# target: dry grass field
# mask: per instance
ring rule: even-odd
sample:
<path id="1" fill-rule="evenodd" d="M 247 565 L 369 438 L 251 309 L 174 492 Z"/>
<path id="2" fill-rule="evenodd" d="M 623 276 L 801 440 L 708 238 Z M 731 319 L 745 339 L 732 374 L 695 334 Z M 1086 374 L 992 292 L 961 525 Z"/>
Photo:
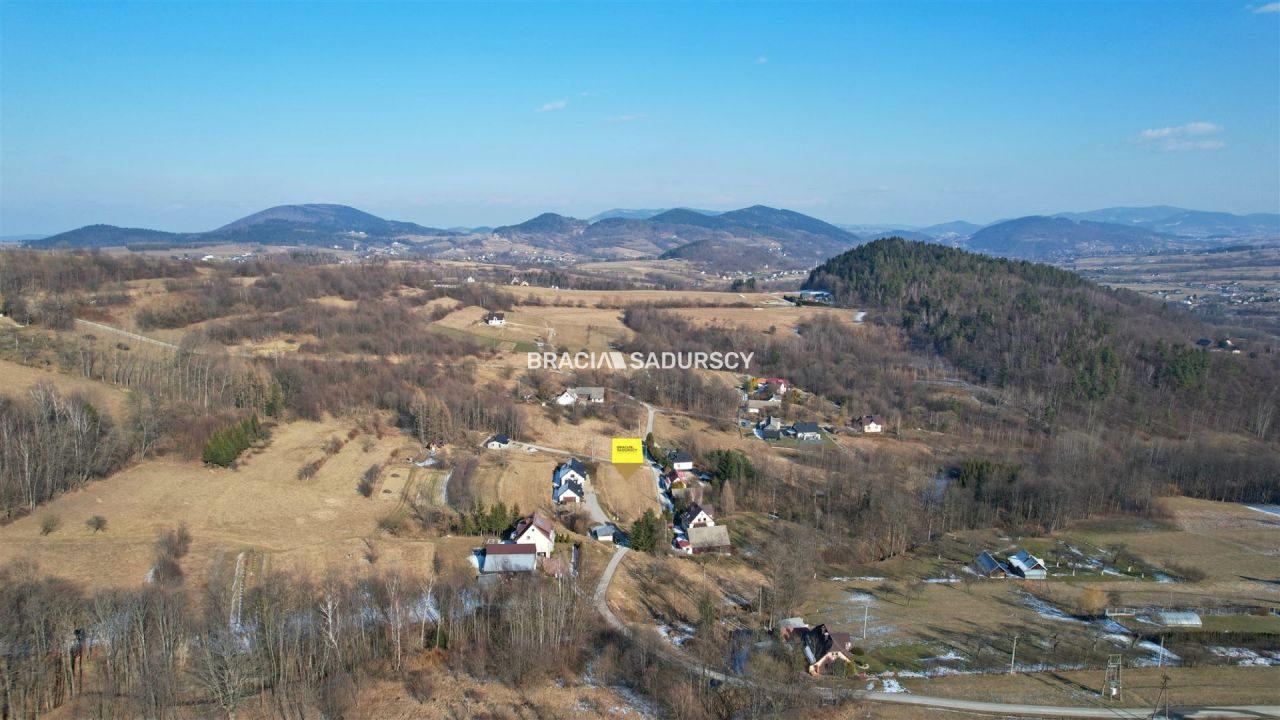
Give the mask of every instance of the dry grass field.
<path id="1" fill-rule="evenodd" d="M 92 401 L 95 405 L 105 408 L 117 422 L 123 421 L 128 392 L 120 388 L 95 381 L 51 370 L 33 367 L 5 360 L 0 360 L 0 385 L 6 393 L 21 393 L 40 383 L 51 383 L 60 393 L 67 394 L 79 393 Z"/>
<path id="2" fill-rule="evenodd" d="M 32 515 L 0 528 L 0 564 L 25 557 L 37 561 L 45 572 L 96 587 L 135 586 L 144 580 L 152 560 L 152 544 L 158 531 L 186 521 L 193 536 L 191 554 L 181 562 L 188 577 L 204 578 L 210 569 L 232 561 L 242 549 L 262 552 L 268 568 L 317 573 L 328 567 L 344 569 L 364 567 L 365 539 L 374 539 L 383 563 L 402 562 L 429 569 L 431 544 L 379 536 L 376 526 L 390 504 L 361 497 L 355 490 L 358 479 L 371 464 L 397 465 L 391 456 L 404 445 L 404 438 L 393 434 L 375 442 L 370 452 L 363 452 L 359 438 L 328 459 L 311 480 L 298 480 L 298 468 L 325 456 L 322 444 L 331 437 L 345 437 L 348 426 L 338 421 L 320 422 L 296 422 L 274 428 L 268 447 L 245 456 L 238 470 L 211 469 L 192 462 L 151 460 L 56 499 Z M 60 518 L 62 527 L 47 536 L 40 535 L 40 519 L 47 514 Z M 94 534 L 84 523 L 96 514 L 108 520 L 107 530 Z"/>
<path id="3" fill-rule="evenodd" d="M 655 482 L 652 471 L 645 467 L 638 468 L 626 478 L 612 463 L 603 462 L 597 464 L 597 471 L 593 474 L 591 481 L 599 495 L 600 502 L 607 513 L 627 524 L 632 522 L 647 510 L 659 511 L 660 507 L 657 499 Z"/>
<path id="4" fill-rule="evenodd" d="M 486 499 L 486 503 L 504 502 L 508 508 L 517 507 L 525 514 L 538 510 L 549 512 L 554 508 L 551 498 L 551 481 L 554 470 L 559 461 L 556 457 L 543 453 L 529 454 L 513 448 L 505 451 L 486 451 L 482 455 L 473 480 L 477 495 Z"/>
<path id="5" fill-rule="evenodd" d="M 792 332 L 803 322 L 822 317 L 833 318 L 839 322 L 854 326 L 854 311 L 842 309 L 807 306 L 799 307 L 786 305 L 782 306 L 743 308 L 682 308 L 671 310 L 673 314 L 686 318 L 700 326 L 725 325 L 736 326 L 763 332 L 772 327 L 777 332 Z"/>
<path id="6" fill-rule="evenodd" d="M 528 297 L 540 298 L 545 302 L 580 303 L 586 306 L 604 305 L 610 307 L 624 307 L 632 304 L 651 302 L 668 302 L 677 297 L 682 301 L 715 305 L 734 305 L 742 303 L 762 306 L 781 302 L 780 295 L 764 293 L 738 293 L 703 291 L 681 291 L 677 293 L 665 290 L 637 290 L 617 291 L 571 290 L 529 286 L 510 289 L 519 300 Z"/>
<path id="7" fill-rule="evenodd" d="M 615 309 L 609 309 L 521 305 L 507 316 L 508 325 L 514 324 L 536 330 L 533 337 L 540 337 L 551 344 L 547 349 L 566 347 L 574 350 L 605 351 L 609 349 L 609 344 L 628 341 L 634 334 L 621 322 L 622 312 Z"/>
<path id="8" fill-rule="evenodd" d="M 750 599 L 756 597 L 759 589 L 767 580 L 757 571 L 736 560 L 715 556 L 705 556 L 676 560 L 660 560 L 644 553 L 631 552 L 626 555 L 609 588 L 608 602 L 620 619 L 627 623 L 675 625 L 696 623 L 699 616 L 699 603 L 704 594 L 710 594 L 723 614 L 732 614 L 734 607 L 743 605 Z"/>

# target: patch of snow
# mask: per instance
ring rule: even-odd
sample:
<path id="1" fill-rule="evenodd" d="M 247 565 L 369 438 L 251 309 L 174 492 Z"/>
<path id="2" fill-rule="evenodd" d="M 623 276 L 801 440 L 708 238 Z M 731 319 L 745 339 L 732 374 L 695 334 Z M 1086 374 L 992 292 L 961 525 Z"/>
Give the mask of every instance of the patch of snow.
<path id="1" fill-rule="evenodd" d="M 1023 602 L 1040 616 L 1045 619 L 1083 624 L 1083 621 L 1073 617 L 1062 610 L 1039 598 L 1033 595 L 1027 594 L 1023 596 Z"/>
<path id="2" fill-rule="evenodd" d="M 853 603 L 862 604 L 873 604 L 877 599 L 872 595 L 868 593 L 857 591 L 853 591 L 850 596 L 849 601 Z"/>
<path id="3" fill-rule="evenodd" d="M 922 662 L 951 662 L 964 660 L 964 657 L 960 655 L 953 650 L 949 650 L 945 653 L 937 656 L 922 658 Z"/>
<path id="4" fill-rule="evenodd" d="M 848 582 L 852 581 L 865 582 L 881 582 L 887 579 L 885 577 L 875 576 L 835 576 L 830 578 L 831 581 L 836 582 Z"/>
<path id="5" fill-rule="evenodd" d="M 470 563 L 477 571 L 481 569 L 481 558 L 482 550 L 475 550 L 469 555 L 468 559 Z"/>
<path id="6" fill-rule="evenodd" d="M 1104 618 L 1098 622 L 1101 628 L 1110 633 L 1125 634 L 1130 634 L 1128 629 L 1111 618 Z"/>
<path id="7" fill-rule="evenodd" d="M 1280 505 L 1248 504 L 1247 507 L 1261 513 L 1280 517 Z"/>
<path id="8" fill-rule="evenodd" d="M 693 626 L 681 623 L 674 626 L 666 625 L 656 625 L 657 632 L 674 645 L 679 646 L 683 645 L 695 635 L 695 629 Z"/>
<path id="9" fill-rule="evenodd" d="M 961 579 L 953 576 L 952 577 L 938 578 L 929 578 L 925 580 L 926 583 L 935 584 L 959 583 Z"/>
<path id="10" fill-rule="evenodd" d="M 881 678 L 882 692 L 889 693 L 906 693 L 908 692 L 895 678 Z"/>
<path id="11" fill-rule="evenodd" d="M 1253 666 L 1268 667 L 1276 665 L 1280 665 L 1280 661 L 1272 657 L 1265 656 L 1258 652 L 1247 648 L 1219 646 L 1211 646 L 1207 649 L 1215 655 L 1237 661 L 1235 664 L 1239 666 Z"/>

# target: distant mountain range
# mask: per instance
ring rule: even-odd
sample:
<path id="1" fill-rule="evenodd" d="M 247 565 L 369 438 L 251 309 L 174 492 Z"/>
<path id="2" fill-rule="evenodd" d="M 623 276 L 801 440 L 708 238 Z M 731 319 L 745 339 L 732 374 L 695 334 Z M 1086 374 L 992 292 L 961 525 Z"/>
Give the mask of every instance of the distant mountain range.
<path id="1" fill-rule="evenodd" d="M 867 240 L 893 236 L 941 243 L 993 255 L 1040 260 L 1113 253 L 1158 252 L 1212 246 L 1227 241 L 1280 239 L 1280 214 L 1237 215 L 1164 206 L 1137 208 L 1124 207 L 1008 219 L 984 226 L 960 220 L 923 227 L 886 225 L 835 225 L 797 212 L 760 205 L 724 212 L 689 209 L 612 209 L 586 220 L 547 212 L 515 226 L 442 229 L 386 219 L 343 205 L 305 204 L 272 207 L 206 232 L 182 233 L 95 224 L 24 243 L 34 248 L 96 248 L 118 246 L 190 247 L 224 243 L 340 247 L 404 241 L 432 255 L 481 255 L 490 251 L 489 237 L 503 241 L 503 248 L 563 256 L 568 260 L 605 260 L 643 258 L 683 259 L 707 268 L 730 270 L 809 268 Z"/>
<path id="2" fill-rule="evenodd" d="M 640 211 L 609 211 L 614 215 L 595 222 L 548 213 L 516 225 L 495 228 L 493 233 L 502 238 L 549 251 L 607 259 L 616 259 L 655 256 L 686 259 L 727 270 L 774 268 L 804 268 L 860 243 L 859 236 L 820 220 L 795 212 L 758 205 L 714 215 L 691 209 L 671 209 L 645 218 L 627 217 Z"/>
<path id="3" fill-rule="evenodd" d="M 452 236 L 458 234 L 447 230 L 425 227 L 412 223 L 386 220 L 348 206 L 331 204 L 304 204 L 273 207 L 245 217 L 211 231 L 195 233 L 178 233 L 98 224 L 27 242 L 26 247 L 45 248 L 92 248 L 145 245 L 168 246 L 196 246 L 223 243 L 241 243 L 275 245 L 349 246 L 354 242 L 416 236 L 429 237 Z"/>

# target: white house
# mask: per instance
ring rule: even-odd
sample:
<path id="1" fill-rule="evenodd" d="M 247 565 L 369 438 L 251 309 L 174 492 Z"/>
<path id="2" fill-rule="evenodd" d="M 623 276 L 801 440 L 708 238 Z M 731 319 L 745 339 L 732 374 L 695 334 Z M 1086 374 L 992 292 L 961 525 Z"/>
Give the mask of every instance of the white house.
<path id="1" fill-rule="evenodd" d="M 535 545 L 529 544 L 496 543 L 485 546 L 482 572 L 486 574 L 499 573 L 532 572 L 536 570 L 537 553 Z"/>
<path id="2" fill-rule="evenodd" d="M 557 405 L 566 406 L 575 404 L 578 400 L 578 396 L 574 388 L 568 388 L 556 397 L 554 401 Z"/>
<path id="3" fill-rule="evenodd" d="M 681 514 L 679 518 L 680 525 L 687 531 L 695 527 L 710 527 L 715 526 L 715 523 L 711 506 L 702 506 L 697 503 L 692 503 Z"/>
<path id="4" fill-rule="evenodd" d="M 1032 555 L 1025 550 L 1020 550 L 1008 558 L 1008 566 L 1016 574 L 1026 579 L 1037 579 L 1042 580 L 1047 577 L 1047 570 L 1042 560 Z"/>
<path id="5" fill-rule="evenodd" d="M 693 470 L 694 460 L 691 454 L 685 450 L 679 449 L 668 452 L 668 459 L 673 469 L 679 471 L 688 471 Z"/>
<path id="6" fill-rule="evenodd" d="M 491 326 L 501 326 L 505 325 L 505 315 L 502 313 L 489 313 L 484 320 L 485 324 Z"/>
<path id="7" fill-rule="evenodd" d="M 535 546 L 536 554 L 545 557 L 549 557 L 554 549 L 555 543 L 555 531 L 551 520 L 539 512 L 520 519 L 512 536 L 512 540 L 517 544 L 530 544 Z"/>
<path id="8" fill-rule="evenodd" d="M 573 479 L 569 478 L 554 486 L 553 491 L 553 501 L 560 504 L 569 503 L 578 503 L 582 501 L 584 493 L 581 483 Z"/>
<path id="9" fill-rule="evenodd" d="M 553 482 L 554 486 L 558 487 L 569 481 L 577 482 L 579 484 L 587 482 L 589 475 L 586 466 L 582 462 L 575 458 L 571 458 L 557 467 L 553 476 Z"/>
<path id="10" fill-rule="evenodd" d="M 884 421 L 882 417 L 878 415 L 866 415 L 858 419 L 862 432 L 867 433 L 880 433 L 883 431 Z"/>
<path id="11" fill-rule="evenodd" d="M 509 437 L 505 435 L 500 434 L 491 437 L 486 441 L 485 446 L 486 449 L 508 449 L 511 445 L 511 441 Z"/>

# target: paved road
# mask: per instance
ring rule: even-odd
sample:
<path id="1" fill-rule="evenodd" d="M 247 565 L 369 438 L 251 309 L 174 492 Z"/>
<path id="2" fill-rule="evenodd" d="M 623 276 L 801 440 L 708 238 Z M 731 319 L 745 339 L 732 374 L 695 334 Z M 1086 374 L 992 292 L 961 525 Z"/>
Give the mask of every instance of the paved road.
<path id="1" fill-rule="evenodd" d="M 608 606 L 607 601 L 607 591 L 613 577 L 623 557 L 629 549 L 618 545 L 597 585 L 593 598 L 594 603 L 598 611 L 609 625 L 625 635 L 630 635 L 630 629 L 620 621 Z"/>

